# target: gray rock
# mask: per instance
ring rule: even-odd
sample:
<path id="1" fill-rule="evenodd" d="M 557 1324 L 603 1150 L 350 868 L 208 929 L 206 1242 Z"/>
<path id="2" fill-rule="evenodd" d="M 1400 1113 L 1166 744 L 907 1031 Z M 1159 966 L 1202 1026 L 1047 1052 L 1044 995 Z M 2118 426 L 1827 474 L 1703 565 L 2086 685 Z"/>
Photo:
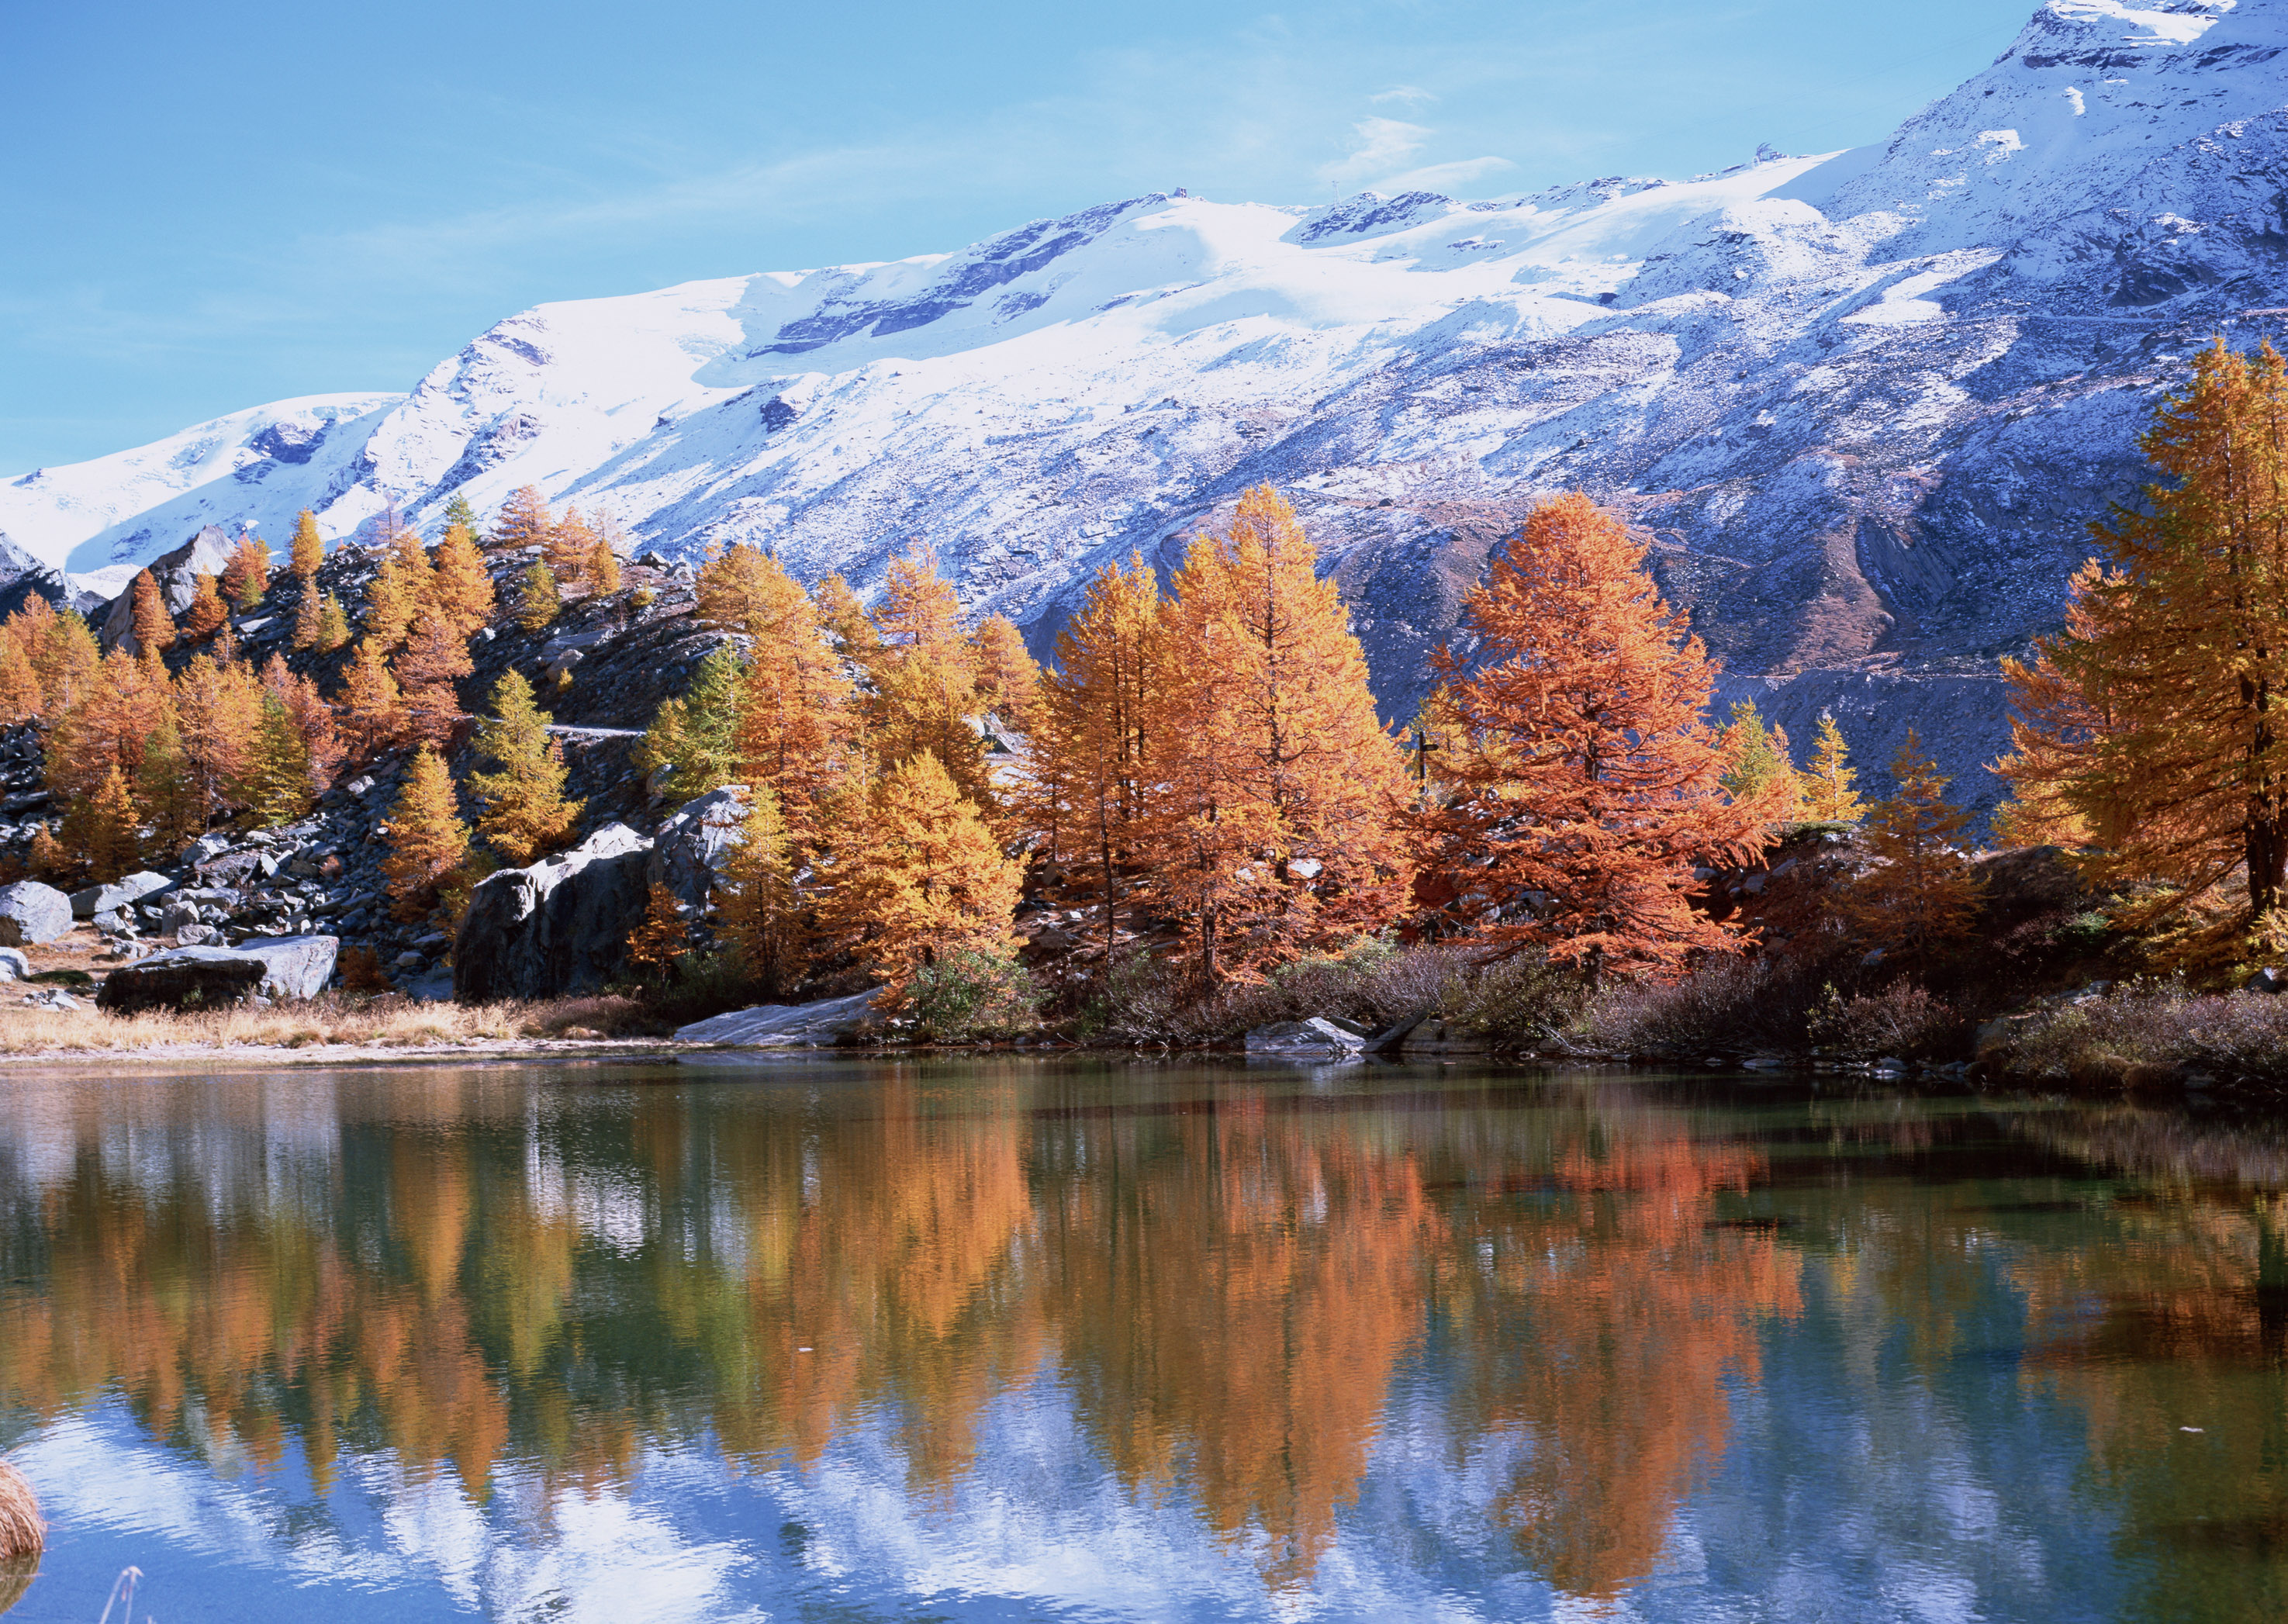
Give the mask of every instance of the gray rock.
<path id="1" fill-rule="evenodd" d="M 1426 1018 L 1423 1015 L 1417 1015 L 1400 1021 L 1370 1037 L 1362 1047 L 1362 1053 L 1377 1055 L 1400 1052 L 1403 1048 L 1407 1040 Z"/>
<path id="2" fill-rule="evenodd" d="M 659 825 L 647 873 L 647 883 L 663 883 L 683 902 L 695 909 L 704 908 L 710 891 L 719 882 L 732 854 L 743 842 L 741 828 L 749 809 L 747 787 L 735 784 L 716 789 L 687 804 Z"/>
<path id="3" fill-rule="evenodd" d="M 236 541 L 218 526 L 206 526 L 186 543 L 154 559 L 148 566 L 171 615 L 180 616 L 194 600 L 197 574 L 220 574 L 234 548 Z M 91 617 L 103 648 L 121 647 L 131 654 L 141 652 L 133 633 L 133 589 L 131 582 L 98 616 Z"/>
<path id="4" fill-rule="evenodd" d="M 48 987 L 26 995 L 25 1003 L 30 1007 L 60 1010 L 77 1010 L 83 1007 L 79 1000 L 60 987 Z"/>
<path id="5" fill-rule="evenodd" d="M 158 911 L 157 926 L 162 934 L 175 936 L 186 926 L 195 926 L 203 922 L 199 904 L 173 897 Z"/>
<path id="6" fill-rule="evenodd" d="M 251 999 L 274 1001 L 307 999 L 322 991 L 332 976 L 338 943 L 331 935 L 265 939 L 234 948 L 202 945 L 177 947 L 113 971 L 98 993 L 98 1007 L 123 1013 L 153 1008 L 214 1008 Z"/>
<path id="7" fill-rule="evenodd" d="M 1275 1023 L 1250 1030 L 1245 1038 L 1246 1050 L 1251 1055 L 1303 1055 L 1315 1057 L 1355 1055 L 1362 1050 L 1369 1040 L 1344 1026 L 1322 1017 L 1301 1021 Z"/>
<path id="8" fill-rule="evenodd" d="M 203 923 L 188 923 L 181 926 L 173 933 L 180 946 L 194 946 L 215 942 L 222 938 L 222 931 L 217 927 Z"/>
<path id="9" fill-rule="evenodd" d="M 36 881 L 23 881 L 0 888 L 0 943 L 16 947 L 37 945 L 56 939 L 69 931 L 73 924 L 73 907 L 68 895 Z"/>
<path id="10" fill-rule="evenodd" d="M 192 841 L 179 855 L 176 866 L 179 867 L 194 867 L 211 861 L 230 851 L 233 844 L 227 836 L 210 834 Z"/>
<path id="11" fill-rule="evenodd" d="M 2275 995 L 2288 992 L 2288 977 L 2276 968 L 2268 966 L 2258 970 L 2250 977 L 2244 986 L 2244 990 Z"/>
<path id="12" fill-rule="evenodd" d="M 718 1016 L 679 1028 L 674 1034 L 678 1041 L 746 1048 L 830 1047 L 852 1042 L 878 1022 L 873 1005 L 879 993 L 878 988 L 840 998 L 793 1005 L 764 1005 Z"/>
<path id="13" fill-rule="evenodd" d="M 126 875 L 116 883 L 91 886 L 70 894 L 70 905 L 75 917 L 90 920 L 101 914 L 119 911 L 174 885 L 175 882 L 167 875 L 149 871 L 144 871 Z"/>
<path id="14" fill-rule="evenodd" d="M 626 972 L 626 939 L 640 923 L 646 908 L 651 842 L 616 822 L 567 852 L 522 868 L 497 871 L 476 886 L 455 946 L 454 994 L 464 1002 L 547 997 L 598 990 Z"/>
<path id="15" fill-rule="evenodd" d="M 15 948 L 0 948 L 0 980 L 18 980 L 28 978 L 32 972 L 28 959 L 24 954 Z"/>

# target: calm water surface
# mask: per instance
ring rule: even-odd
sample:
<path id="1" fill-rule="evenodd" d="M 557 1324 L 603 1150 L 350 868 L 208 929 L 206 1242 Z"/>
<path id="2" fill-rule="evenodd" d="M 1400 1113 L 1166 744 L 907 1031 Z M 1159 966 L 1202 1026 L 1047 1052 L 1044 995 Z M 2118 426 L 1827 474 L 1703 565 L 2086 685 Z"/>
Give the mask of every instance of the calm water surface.
<path id="1" fill-rule="evenodd" d="M 0 1099 L 0 1439 L 38 1485 L 56 1524 L 46 1566 L 9 1618 L 93 1621 L 113 1575 L 132 1562 L 157 1620 L 1284 1619 L 2250 1620 L 2288 1612 L 2288 1138 L 2116 1105 L 1910 1097 L 1869 1087 L 1399 1067 L 1327 1071 L 989 1059 L 960 1062 L 374 1070 L 179 1079 L 10 1078 Z"/>

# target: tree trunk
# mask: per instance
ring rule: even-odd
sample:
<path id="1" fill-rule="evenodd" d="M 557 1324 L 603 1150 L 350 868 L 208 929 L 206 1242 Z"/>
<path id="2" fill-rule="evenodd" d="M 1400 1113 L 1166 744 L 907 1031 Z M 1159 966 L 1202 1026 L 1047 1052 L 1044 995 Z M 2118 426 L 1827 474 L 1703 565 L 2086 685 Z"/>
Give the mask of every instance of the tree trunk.
<path id="1" fill-rule="evenodd" d="M 2245 845 L 2249 892 L 2252 908 L 2257 915 L 2281 905 L 2288 894 L 2288 824 L 2276 805 L 2260 812 L 2252 806 L 2245 833 Z"/>

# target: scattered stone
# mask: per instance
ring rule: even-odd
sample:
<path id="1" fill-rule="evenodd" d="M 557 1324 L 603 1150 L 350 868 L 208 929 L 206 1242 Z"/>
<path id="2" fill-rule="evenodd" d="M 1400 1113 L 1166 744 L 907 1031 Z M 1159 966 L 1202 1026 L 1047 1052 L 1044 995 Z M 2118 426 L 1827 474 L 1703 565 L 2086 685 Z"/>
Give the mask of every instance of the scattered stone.
<path id="1" fill-rule="evenodd" d="M 83 1006 L 80 1001 L 60 987 L 47 987 L 34 993 L 27 994 L 23 1002 L 28 1007 L 66 1011 L 80 1010 Z"/>
<path id="2" fill-rule="evenodd" d="M 70 894 L 69 900 L 74 915 L 80 919 L 91 919 L 131 907 L 147 897 L 171 888 L 176 883 L 170 876 L 147 870 L 127 875 L 116 883 L 91 886 Z"/>
<path id="3" fill-rule="evenodd" d="M 829 1047 L 853 1042 L 879 1022 L 873 1007 L 878 989 L 838 998 L 794 1005 L 765 1005 L 724 1014 L 679 1028 L 674 1035 L 680 1042 L 750 1048 L 797 1047 Z"/>
<path id="4" fill-rule="evenodd" d="M 427 963 L 427 955 L 419 951 L 409 949 L 398 955 L 393 962 L 393 967 L 399 970 L 417 970 Z"/>
<path id="5" fill-rule="evenodd" d="M 338 940 L 330 935 L 274 938 L 233 948 L 201 945 L 174 948 L 114 971 L 98 994 L 99 1008 L 126 1013 L 150 1008 L 215 1008 L 251 998 L 300 1000 L 316 996 L 332 978 Z"/>
<path id="6" fill-rule="evenodd" d="M 16 980 L 28 979 L 33 972 L 28 956 L 15 948 L 0 948 L 0 980 Z"/>
<path id="7" fill-rule="evenodd" d="M 0 943 L 18 947 L 47 943 L 68 933 L 74 923 L 71 899 L 59 890 L 36 881 L 24 881 L 0 887 Z"/>
<path id="8" fill-rule="evenodd" d="M 211 925 L 195 923 L 180 926 L 172 932 L 179 945 L 188 947 L 219 941 L 223 934 L 219 929 Z"/>

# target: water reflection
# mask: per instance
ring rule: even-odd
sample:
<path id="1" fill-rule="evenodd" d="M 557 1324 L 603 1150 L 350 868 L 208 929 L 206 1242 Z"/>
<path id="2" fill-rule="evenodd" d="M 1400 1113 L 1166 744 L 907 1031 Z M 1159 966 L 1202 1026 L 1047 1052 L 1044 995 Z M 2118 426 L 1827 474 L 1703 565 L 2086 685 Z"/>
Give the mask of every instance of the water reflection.
<path id="1" fill-rule="evenodd" d="M 263 1565 L 418 1611 L 677 1618 L 1002 1612 L 1245 1616 L 1283 1607 L 1363 1617 L 1434 1604 L 1456 1616 L 1622 1607 L 1650 1618 L 1735 1608 L 1889 1616 L 1906 1592 L 2007 1617 L 2248 1616 L 2288 1600 L 2288 1242 L 2274 1139 L 2203 1134 L 2145 1114 L 1589 1079 L 1366 1072 L 1348 1079 L 1000 1060 L 689 1074 L 479 1070 L 25 1087 L 0 1106 L 0 1398 L 79 1526 L 199 1548 L 213 1586 L 169 1616 L 259 1616 Z"/>

